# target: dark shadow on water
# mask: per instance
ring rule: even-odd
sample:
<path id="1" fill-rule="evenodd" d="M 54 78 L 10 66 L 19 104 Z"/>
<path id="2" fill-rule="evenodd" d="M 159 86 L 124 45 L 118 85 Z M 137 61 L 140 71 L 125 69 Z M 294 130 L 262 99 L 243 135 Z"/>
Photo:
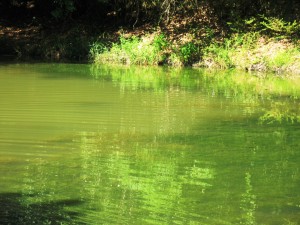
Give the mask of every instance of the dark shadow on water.
<path id="1" fill-rule="evenodd" d="M 76 206 L 82 204 L 83 202 L 79 200 L 65 200 L 53 201 L 42 203 L 26 204 L 21 201 L 26 197 L 35 197 L 33 196 L 25 196 L 19 193 L 0 193 L 0 224 L 6 225 L 23 224 L 80 224 L 80 222 L 75 222 L 75 218 L 79 216 L 79 213 L 75 212 L 68 211 L 64 208 L 67 207 Z"/>

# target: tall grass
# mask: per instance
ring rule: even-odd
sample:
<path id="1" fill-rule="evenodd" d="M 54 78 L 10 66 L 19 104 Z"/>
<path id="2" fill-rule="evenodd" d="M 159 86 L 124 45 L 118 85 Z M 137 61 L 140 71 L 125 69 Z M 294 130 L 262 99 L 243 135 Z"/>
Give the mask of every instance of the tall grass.
<path id="1" fill-rule="evenodd" d="M 286 72 L 290 72 L 300 74 L 300 48 L 298 39 L 300 30 L 300 23 L 296 21 L 291 22 L 287 22 L 282 19 L 276 18 L 270 18 L 260 15 L 256 18 L 251 18 L 241 23 L 229 24 L 232 30 L 232 34 L 220 42 L 212 41 L 210 45 L 203 50 L 203 56 L 199 63 L 200 66 L 215 68 L 225 68 L 223 69 L 234 68 L 243 69 L 247 71 L 272 71 L 277 73 Z"/>
<path id="2" fill-rule="evenodd" d="M 251 18 L 241 23 L 231 24 L 231 34 L 225 38 L 215 38 L 208 33 L 208 37 L 198 37 L 191 33 L 186 33 L 189 37 L 186 41 L 182 42 L 184 35 L 179 34 L 178 40 L 169 38 L 162 33 L 156 32 L 139 37 L 133 36 L 126 38 L 122 35 L 118 42 L 108 46 L 100 42 L 96 42 L 91 46 L 90 53 L 91 58 L 96 64 L 103 63 L 131 64 L 138 65 L 158 65 L 165 64 L 177 67 L 192 65 L 203 67 L 227 69 L 235 68 L 250 71 L 272 71 L 276 73 L 289 72 L 300 74 L 300 43 L 297 39 L 297 35 L 300 30 L 300 25 L 297 21 L 291 22 L 286 22 L 281 19 L 269 18 L 262 16 L 258 16 L 258 18 Z M 204 38 L 206 41 L 201 40 Z"/>
<path id="3" fill-rule="evenodd" d="M 190 41 L 179 45 L 177 44 L 173 44 L 168 40 L 164 34 L 153 33 L 140 37 L 133 36 L 129 38 L 126 38 L 122 35 L 118 43 L 113 43 L 111 47 L 109 48 L 100 42 L 96 42 L 92 44 L 90 51 L 90 57 L 96 64 L 109 62 L 110 63 L 137 65 L 154 65 L 167 64 L 172 66 L 179 67 L 186 65 L 190 65 L 199 58 L 199 49 L 195 43 Z"/>
<path id="4" fill-rule="evenodd" d="M 154 35 L 147 35 L 141 38 L 134 36 L 129 38 L 121 37 L 119 43 L 114 43 L 110 49 L 97 42 L 93 44 L 91 49 L 90 54 L 95 63 L 107 63 L 105 62 L 124 64 L 149 65 L 157 65 L 162 63 L 165 59 L 164 49 L 167 45 L 167 42 L 163 34 L 158 35 L 152 34 Z"/>
<path id="5" fill-rule="evenodd" d="M 212 44 L 204 50 L 204 54 L 200 65 L 211 68 L 221 68 L 225 69 L 234 68 L 243 69 L 247 71 L 272 71 L 277 73 L 284 72 L 292 72 L 300 75 L 300 48 L 285 39 L 279 40 L 272 38 L 268 38 L 257 33 L 250 32 L 245 34 L 236 34 L 226 39 L 221 43 L 214 43 Z"/>

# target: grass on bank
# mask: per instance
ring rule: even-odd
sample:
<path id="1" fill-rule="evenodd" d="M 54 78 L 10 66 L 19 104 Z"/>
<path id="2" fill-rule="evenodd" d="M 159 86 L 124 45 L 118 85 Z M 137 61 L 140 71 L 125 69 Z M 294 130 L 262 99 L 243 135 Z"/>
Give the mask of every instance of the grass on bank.
<path id="1" fill-rule="evenodd" d="M 281 40 L 277 40 L 273 38 L 266 38 L 257 33 L 247 33 L 241 35 L 237 34 L 227 39 L 225 39 L 223 43 L 214 43 L 204 49 L 204 53 L 199 65 L 200 66 L 211 68 L 223 68 L 221 69 L 236 68 L 248 71 L 272 71 L 277 73 L 286 72 L 290 72 L 300 74 L 300 48 L 286 39 Z"/>
<path id="2" fill-rule="evenodd" d="M 167 39 L 165 34 L 161 33 L 151 33 L 153 34 L 148 34 L 141 37 L 133 36 L 126 38 L 122 35 L 118 43 L 114 43 L 109 47 L 103 43 L 98 41 L 93 43 L 90 50 L 90 57 L 96 64 L 107 63 L 111 63 L 133 65 L 160 65 L 165 64 L 175 66 L 181 66 L 189 64 L 192 60 L 197 54 L 198 49 L 196 45 L 192 42 L 186 42 L 179 46 L 176 46 Z"/>
<path id="3" fill-rule="evenodd" d="M 93 43 L 90 49 L 90 58 L 97 64 L 110 63 L 123 64 L 146 65 L 168 65 L 177 67 L 194 65 L 198 67 L 227 69 L 234 68 L 250 71 L 272 71 L 276 73 L 289 72 L 296 74 L 300 74 L 300 42 L 297 38 L 300 31 L 300 23 L 296 22 L 285 22 L 284 20 L 275 18 L 262 17 L 259 19 L 252 19 L 246 20 L 241 24 L 230 24 L 231 31 L 231 35 L 226 38 L 217 38 L 208 33 L 200 38 L 190 33 L 186 33 L 191 37 L 188 41 L 182 42 L 171 40 L 165 33 L 156 32 L 139 37 L 135 36 L 125 38 L 126 35 L 120 37 L 119 42 L 109 45 L 100 41 Z"/>
<path id="4" fill-rule="evenodd" d="M 113 63 L 124 64 L 147 65 L 157 65 L 164 61 L 164 57 L 163 50 L 167 43 L 165 38 L 163 34 L 157 35 L 153 34 L 139 38 L 135 36 L 128 38 L 121 36 L 119 43 L 113 43 L 110 49 L 104 44 L 100 42 L 95 42 L 92 46 L 90 51 L 90 55 L 95 63 Z"/>

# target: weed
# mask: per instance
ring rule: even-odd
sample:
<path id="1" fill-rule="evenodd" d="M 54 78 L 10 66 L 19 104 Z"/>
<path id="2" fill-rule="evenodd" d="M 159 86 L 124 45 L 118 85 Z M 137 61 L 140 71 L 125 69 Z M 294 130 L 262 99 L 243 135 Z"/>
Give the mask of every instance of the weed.
<path id="1" fill-rule="evenodd" d="M 172 52 L 168 58 L 168 64 L 175 67 L 182 67 L 184 65 L 181 59 L 180 55 L 175 52 Z"/>
<path id="2" fill-rule="evenodd" d="M 273 17 L 269 17 L 261 16 L 262 20 L 259 24 L 263 27 L 262 28 L 261 30 L 267 32 L 265 33 L 270 33 L 274 35 L 280 35 L 284 37 L 288 37 L 292 35 L 294 35 L 300 32 L 300 23 L 296 21 L 291 22 L 287 22 L 282 19 L 277 18 Z"/>
<path id="3" fill-rule="evenodd" d="M 299 48 L 286 40 L 277 41 L 263 36 L 258 32 L 249 32 L 244 34 L 234 34 L 220 43 L 217 42 L 212 44 L 204 50 L 204 54 L 202 60 L 199 64 L 202 66 L 213 68 L 238 68 L 248 70 L 265 71 L 269 70 L 278 73 L 288 71 L 298 73 L 300 69 L 300 63 L 298 63 L 300 56 Z"/>
<path id="4" fill-rule="evenodd" d="M 167 40 L 165 35 L 162 33 L 163 34 L 156 35 L 153 40 L 153 45 L 159 50 L 163 50 L 168 47 L 169 44 Z"/>
<path id="5" fill-rule="evenodd" d="M 278 32 L 285 35 L 290 34 L 294 34 L 300 25 L 295 22 L 289 23 L 279 19 L 260 17 L 260 20 L 256 18 L 245 19 L 243 23 L 246 27 L 247 32 L 235 24 L 229 25 L 235 27 L 236 31 L 226 38 L 221 39 L 214 38 L 212 30 L 206 29 L 204 40 L 197 39 L 197 36 L 192 36 L 188 38 L 181 38 L 180 42 L 173 41 L 169 40 L 164 34 L 160 33 L 149 34 L 141 37 L 133 36 L 129 38 L 121 36 L 118 43 L 115 43 L 109 48 L 102 43 L 93 43 L 90 50 L 90 55 L 96 63 L 108 62 L 126 64 L 151 65 L 157 65 L 165 63 L 172 66 L 180 67 L 186 65 L 191 65 L 214 68 L 220 68 L 227 69 L 236 68 L 251 71 L 265 71 L 269 70 L 277 73 L 286 71 L 300 73 L 300 65 L 299 61 L 300 55 L 300 50 L 296 41 L 294 45 L 290 39 L 284 39 L 278 40 L 265 35 L 265 33 Z"/>
<path id="6" fill-rule="evenodd" d="M 204 62 L 211 62 L 211 64 L 209 65 L 204 65 L 211 67 L 211 66 L 215 67 L 224 68 L 232 68 L 233 66 L 233 64 L 230 55 L 231 48 L 232 44 L 232 40 L 228 39 L 226 39 L 223 44 L 216 43 L 211 45 L 205 49 L 203 58 L 204 60 Z"/>
<path id="7" fill-rule="evenodd" d="M 184 63 L 187 64 L 192 63 L 195 59 L 195 58 L 197 55 L 197 49 L 196 45 L 192 42 L 187 42 L 189 43 L 186 43 L 182 46 L 180 48 L 181 57 L 182 57 Z"/>
<path id="8" fill-rule="evenodd" d="M 114 43 L 110 49 L 108 49 L 102 45 L 98 46 L 97 44 L 90 52 L 95 62 L 100 63 L 107 62 L 107 61 L 115 63 L 129 64 L 148 65 L 156 65 L 161 63 L 165 58 L 163 54 L 163 50 L 167 45 L 166 39 L 163 34 L 159 34 L 161 35 L 151 36 L 151 35 L 140 38 L 135 36 L 129 37 L 131 38 L 120 37 L 120 43 Z"/>
<path id="9" fill-rule="evenodd" d="M 95 42 L 90 45 L 89 56 L 91 59 L 95 59 L 99 53 L 100 54 L 103 53 L 107 51 L 107 48 L 105 44 L 101 42 L 97 41 L 99 42 Z"/>
<path id="10" fill-rule="evenodd" d="M 278 72 L 282 72 L 284 70 L 288 70 L 295 65 L 296 61 L 297 63 L 300 57 L 300 53 L 297 49 L 293 48 L 288 48 L 286 49 L 282 49 L 278 51 L 277 51 L 271 56 L 267 59 L 267 64 L 270 70 L 271 70 L 278 73 Z"/>

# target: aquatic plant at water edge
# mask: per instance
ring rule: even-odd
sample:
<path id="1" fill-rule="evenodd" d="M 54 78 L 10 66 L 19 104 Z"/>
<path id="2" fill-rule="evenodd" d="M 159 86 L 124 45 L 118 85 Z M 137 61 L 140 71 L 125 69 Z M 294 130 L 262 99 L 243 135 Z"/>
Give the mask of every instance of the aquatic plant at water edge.
<path id="1" fill-rule="evenodd" d="M 92 59 L 96 59 L 97 55 L 103 53 L 107 51 L 107 48 L 105 44 L 99 41 L 92 43 L 90 47 L 89 53 L 89 57 Z"/>
<path id="2" fill-rule="evenodd" d="M 176 39 L 167 36 L 159 31 L 139 36 L 132 35 L 128 33 L 121 36 L 118 42 L 108 46 L 101 42 L 96 42 L 91 45 L 90 54 L 91 59 L 96 63 L 109 63 L 145 65 L 158 65 L 165 64 L 178 67 L 189 65 L 201 67 L 229 69 L 234 68 L 250 71 L 272 71 L 276 73 L 289 72 L 296 74 L 300 74 L 300 51 L 299 42 L 294 38 L 300 26 L 299 22 L 286 22 L 281 19 L 262 17 L 245 19 L 242 23 L 228 23 L 231 31 L 227 37 L 214 37 L 208 32 L 208 40 L 203 40 L 194 33 L 186 33 Z"/>
<path id="3" fill-rule="evenodd" d="M 111 63 L 143 65 L 154 65 L 167 64 L 173 66 L 179 67 L 185 65 L 190 65 L 194 62 L 199 58 L 200 52 L 199 47 L 192 41 L 190 41 L 178 44 L 169 42 L 166 37 L 163 33 L 152 33 L 140 37 L 134 36 L 129 37 L 121 36 L 118 43 L 113 43 L 111 47 L 107 48 L 104 44 L 100 42 L 96 42 L 91 45 L 90 54 L 90 58 L 96 63 L 103 63 L 107 62 Z"/>
<path id="4" fill-rule="evenodd" d="M 300 23 L 296 21 L 291 22 L 287 22 L 282 19 L 260 15 L 260 16 L 233 23 L 228 23 L 229 28 L 231 31 L 231 35 L 223 39 L 213 39 L 208 46 L 203 49 L 203 56 L 197 65 L 212 68 L 224 68 L 222 69 L 235 68 L 242 69 L 248 71 L 272 71 L 277 73 L 286 72 L 290 72 L 296 74 L 300 74 L 300 53 L 299 42 L 296 35 L 299 33 Z"/>
<path id="5" fill-rule="evenodd" d="M 278 73 L 286 71 L 296 74 L 300 74 L 300 51 L 298 47 L 287 40 L 277 40 L 264 37 L 257 33 L 249 33 L 241 35 L 237 34 L 233 35 L 222 43 L 216 43 L 212 44 L 204 50 L 204 55 L 200 64 L 202 66 L 212 68 L 236 68 L 248 71 L 272 71 Z"/>
<path id="6" fill-rule="evenodd" d="M 125 39 L 124 35 L 120 37 L 119 43 L 113 43 L 110 49 L 105 48 L 99 43 L 94 43 L 90 51 L 92 53 L 91 56 L 95 63 L 102 63 L 106 62 L 127 64 L 150 65 L 157 65 L 161 63 L 165 60 L 165 56 L 164 52 L 163 52 L 167 45 L 167 41 L 163 34 L 154 34 L 150 35 L 146 35 L 142 37 L 133 36 Z"/>

